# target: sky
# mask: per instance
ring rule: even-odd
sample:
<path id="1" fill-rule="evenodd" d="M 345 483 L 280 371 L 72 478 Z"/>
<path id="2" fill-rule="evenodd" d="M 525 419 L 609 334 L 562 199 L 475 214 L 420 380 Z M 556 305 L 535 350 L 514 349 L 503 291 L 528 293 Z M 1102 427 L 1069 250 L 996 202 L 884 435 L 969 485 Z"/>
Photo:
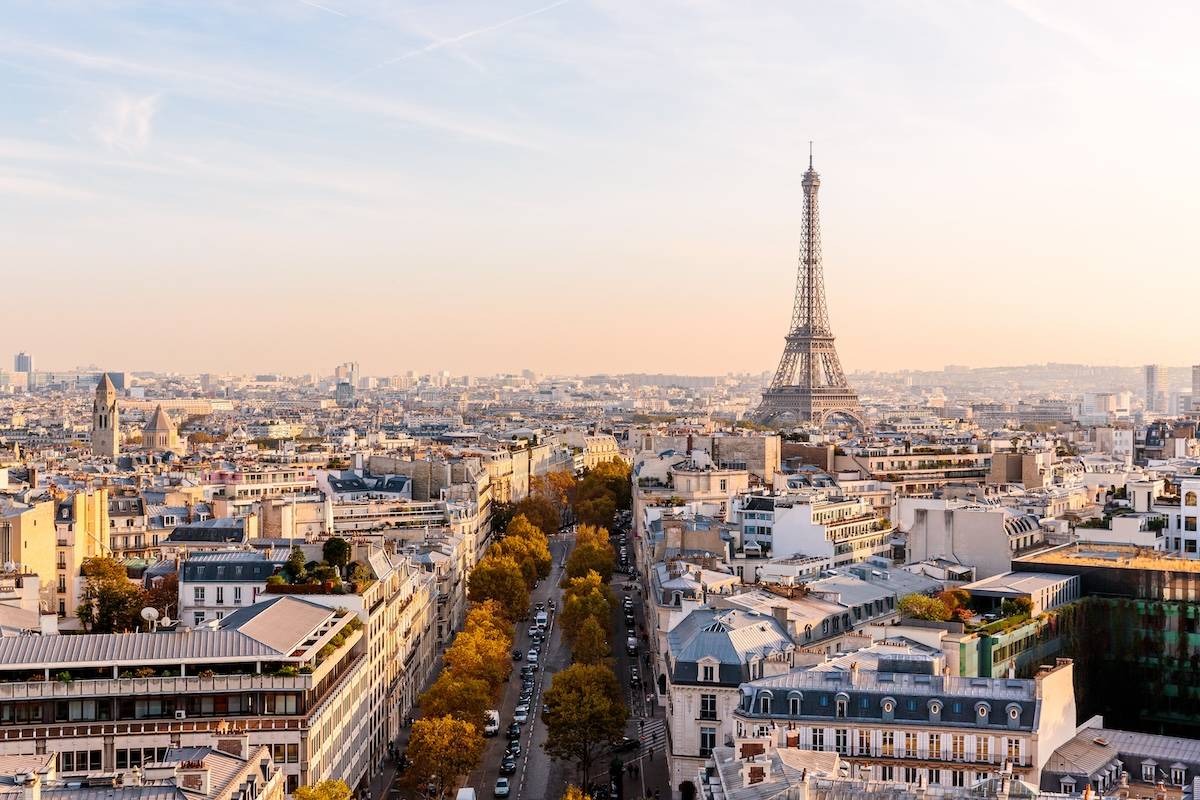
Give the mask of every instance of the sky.
<path id="1" fill-rule="evenodd" d="M 365 373 L 648 372 L 703 374 L 773 370 L 781 351 L 792 304 L 804 171 L 811 139 L 820 175 L 824 262 L 831 319 L 847 371 L 1058 361 L 1113 364 L 1200 363 L 1197 290 L 1200 70 L 1194 47 L 1200 6 L 1165 3 L 1134 13 L 1127 3 L 939 0 L 858 2 L 613 0 L 152 0 L 8 0 L 0 45 L 0 353 L 28 350 L 47 369 L 94 363 L 105 369 L 325 373 L 340 361 L 357 360 Z"/>

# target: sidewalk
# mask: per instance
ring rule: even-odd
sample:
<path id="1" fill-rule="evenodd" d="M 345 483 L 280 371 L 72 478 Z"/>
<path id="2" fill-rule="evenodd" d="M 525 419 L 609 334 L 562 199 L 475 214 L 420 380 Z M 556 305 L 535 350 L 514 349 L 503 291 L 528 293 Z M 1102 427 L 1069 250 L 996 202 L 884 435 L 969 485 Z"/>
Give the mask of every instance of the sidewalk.
<path id="1" fill-rule="evenodd" d="M 370 782 L 370 800 L 390 800 L 390 793 L 397 779 L 401 774 L 398 770 L 398 761 L 385 756 L 379 772 Z M 393 743 L 398 758 L 406 752 L 411 731 L 411 726 L 402 726 Z M 436 679 L 442 668 L 445 647 L 441 647 L 435 657 L 434 667 L 431 673 L 431 681 Z M 419 709 L 413 709 L 413 718 L 420 718 Z M 397 797 L 405 797 L 407 794 L 398 794 Z"/>

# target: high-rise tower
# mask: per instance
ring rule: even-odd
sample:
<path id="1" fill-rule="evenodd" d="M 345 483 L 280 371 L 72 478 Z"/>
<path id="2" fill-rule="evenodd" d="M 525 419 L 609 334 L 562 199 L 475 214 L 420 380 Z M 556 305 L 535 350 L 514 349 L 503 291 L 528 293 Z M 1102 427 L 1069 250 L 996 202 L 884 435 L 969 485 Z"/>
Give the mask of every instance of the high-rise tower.
<path id="1" fill-rule="evenodd" d="M 793 312 L 783 354 L 774 377 L 754 415 L 757 420 L 768 423 L 811 423 L 823 425 L 838 415 L 864 428 L 859 401 L 856 393 L 848 384 L 839 361 L 829 320 L 824 289 L 818 202 L 819 176 L 813 167 L 810 151 L 810 165 L 803 177 L 804 201 L 801 244 Z"/>
<path id="2" fill-rule="evenodd" d="M 116 458 L 119 451 L 119 413 L 117 401 L 118 392 L 108 374 L 104 373 L 97 387 L 93 406 L 92 425 L 92 449 L 94 455 L 112 458 Z"/>

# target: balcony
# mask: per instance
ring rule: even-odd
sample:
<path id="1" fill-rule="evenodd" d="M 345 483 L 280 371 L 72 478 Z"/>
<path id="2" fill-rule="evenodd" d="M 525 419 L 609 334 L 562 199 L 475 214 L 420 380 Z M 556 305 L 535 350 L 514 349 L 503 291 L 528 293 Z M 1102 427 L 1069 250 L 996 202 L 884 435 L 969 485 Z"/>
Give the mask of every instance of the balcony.
<path id="1" fill-rule="evenodd" d="M 253 690 L 272 690 L 307 691 L 313 688 L 314 675 L 280 676 L 256 674 L 240 675 L 220 675 L 209 678 L 195 676 L 140 678 L 84 679 L 67 682 L 55 681 L 0 682 L 0 701 L 60 699 L 113 696 L 168 695 L 215 692 L 235 692 Z"/>

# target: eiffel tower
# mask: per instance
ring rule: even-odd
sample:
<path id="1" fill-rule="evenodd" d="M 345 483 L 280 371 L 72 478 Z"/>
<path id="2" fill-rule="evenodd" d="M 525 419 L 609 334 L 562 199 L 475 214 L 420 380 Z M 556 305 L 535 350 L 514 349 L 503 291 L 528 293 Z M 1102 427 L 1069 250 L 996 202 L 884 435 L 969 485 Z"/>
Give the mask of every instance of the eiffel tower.
<path id="1" fill-rule="evenodd" d="M 861 430 L 865 426 L 857 394 L 846 380 L 835 347 L 825 299 L 821 253 L 818 201 L 819 175 L 813 168 L 810 142 L 810 166 L 803 176 L 804 202 L 802 235 L 793 313 L 784 351 L 773 379 L 753 416 L 758 422 L 826 425 L 836 416 L 856 424 Z"/>

